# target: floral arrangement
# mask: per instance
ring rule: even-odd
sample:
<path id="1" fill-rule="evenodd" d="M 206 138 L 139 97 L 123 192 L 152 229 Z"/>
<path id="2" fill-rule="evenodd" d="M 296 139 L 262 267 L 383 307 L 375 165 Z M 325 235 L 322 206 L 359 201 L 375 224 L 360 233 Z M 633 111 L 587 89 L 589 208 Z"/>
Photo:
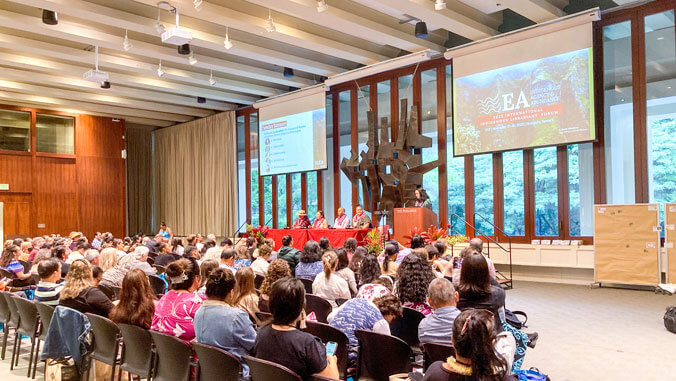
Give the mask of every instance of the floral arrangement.
<path id="1" fill-rule="evenodd" d="M 365 238 L 365 242 L 364 244 L 365 248 L 370 252 L 368 253 L 374 253 L 377 257 L 383 250 L 381 232 L 376 227 L 368 232 Z"/>
<path id="2" fill-rule="evenodd" d="M 247 236 L 255 238 L 257 243 L 256 245 L 259 249 L 265 243 L 265 239 L 269 231 L 269 227 L 264 225 L 262 226 L 260 225 L 256 227 L 247 224 L 246 227 Z"/>
<path id="3" fill-rule="evenodd" d="M 415 226 L 408 235 L 403 237 L 407 239 L 406 246 L 410 247 L 412 238 L 416 236 L 422 237 L 426 245 L 432 244 L 437 241 L 441 240 L 446 241 L 447 246 L 453 246 L 458 243 L 465 242 L 469 239 L 465 236 L 461 235 L 449 235 L 446 229 L 436 227 L 432 225 L 426 231 Z"/>

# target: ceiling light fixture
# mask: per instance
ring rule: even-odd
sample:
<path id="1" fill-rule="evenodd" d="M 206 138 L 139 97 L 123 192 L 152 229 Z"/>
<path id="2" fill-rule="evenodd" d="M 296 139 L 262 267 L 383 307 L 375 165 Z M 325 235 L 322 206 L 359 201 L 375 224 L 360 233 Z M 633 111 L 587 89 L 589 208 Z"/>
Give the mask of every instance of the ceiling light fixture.
<path id="1" fill-rule="evenodd" d="M 43 9 L 42 14 L 42 21 L 44 24 L 51 25 L 57 25 L 58 23 L 58 16 L 56 12 L 51 10 Z"/>
<path id="2" fill-rule="evenodd" d="M 271 10 L 269 7 L 269 17 L 267 21 L 267 24 L 265 28 L 268 33 L 271 33 L 276 31 L 276 27 L 273 20 Z"/>
<path id="3" fill-rule="evenodd" d="M 111 85 L 109 81 L 105 81 L 101 83 L 100 87 L 103 89 L 110 89 L 111 87 Z"/>
<path id="4" fill-rule="evenodd" d="M 95 68 L 90 70 L 83 74 L 83 79 L 93 82 L 99 83 L 99 84 L 109 80 L 109 75 L 107 72 L 99 70 L 98 61 L 98 46 L 95 46 Z"/>
<path id="5" fill-rule="evenodd" d="M 124 51 L 130 51 L 132 47 L 132 45 L 129 40 L 128 37 L 128 32 L 129 31 L 125 30 L 125 35 L 122 46 L 123 46 Z"/>
<path id="6" fill-rule="evenodd" d="M 425 38 L 429 35 L 428 34 L 427 26 L 425 22 L 420 20 L 415 25 L 415 37 L 418 38 Z"/>
<path id="7" fill-rule="evenodd" d="M 435 10 L 439 11 L 440 10 L 446 9 L 446 2 L 443 0 L 436 0 L 435 5 Z"/>
<path id="8" fill-rule="evenodd" d="M 179 13 L 178 9 L 165 2 L 161 2 L 157 5 L 167 8 L 172 12 L 175 13 L 175 26 L 163 33 L 162 32 L 161 39 L 163 43 L 178 45 L 182 45 L 190 42 L 192 38 L 192 34 L 189 30 L 183 29 L 179 27 Z"/>
<path id="9" fill-rule="evenodd" d="M 283 76 L 286 78 L 290 78 L 294 76 L 294 72 L 292 68 L 286 67 L 285 67 L 283 72 Z"/>
<path id="10" fill-rule="evenodd" d="M 188 58 L 188 61 L 191 66 L 193 66 L 198 63 L 198 61 L 194 55 L 194 54 L 195 53 L 191 52 Z"/>
<path id="11" fill-rule="evenodd" d="M 157 69 L 157 73 L 158 77 L 164 77 L 162 76 L 166 73 L 165 72 L 162 68 L 162 62 L 160 59 L 159 64 Z"/>
<path id="12" fill-rule="evenodd" d="M 203 2 L 202 0 L 193 0 L 193 5 L 195 9 L 195 10 L 200 11 L 202 6 Z"/>
<path id="13" fill-rule="evenodd" d="M 328 5 L 326 2 L 326 0 L 318 0 L 317 9 L 318 12 L 320 13 L 325 11 L 328 10 Z"/>
<path id="14" fill-rule="evenodd" d="M 228 50 L 232 48 L 233 46 L 232 42 L 229 39 L 229 31 L 227 26 L 226 28 L 226 33 L 224 42 L 224 46 L 226 50 Z"/>
<path id="15" fill-rule="evenodd" d="M 188 55 L 191 53 L 191 49 L 189 44 L 183 44 L 178 46 L 178 54 L 183 55 Z"/>
<path id="16" fill-rule="evenodd" d="M 158 13 L 157 20 L 154 26 L 155 29 L 157 33 L 161 35 L 162 34 L 167 30 L 161 22 L 161 9 L 158 5 Z"/>
<path id="17" fill-rule="evenodd" d="M 213 77 L 213 73 L 214 72 L 210 71 L 210 75 L 209 82 L 210 86 L 214 86 L 218 83 L 217 82 Z"/>

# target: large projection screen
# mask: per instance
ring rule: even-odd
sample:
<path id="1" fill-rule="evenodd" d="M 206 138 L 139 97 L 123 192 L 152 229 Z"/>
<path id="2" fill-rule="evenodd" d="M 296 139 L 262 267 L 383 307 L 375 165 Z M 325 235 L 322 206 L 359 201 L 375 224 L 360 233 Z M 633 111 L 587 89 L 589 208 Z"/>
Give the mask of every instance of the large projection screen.
<path id="1" fill-rule="evenodd" d="M 595 140 L 593 88 L 592 41 L 592 26 L 591 22 L 565 29 L 481 50 L 475 49 L 470 53 L 453 57 L 453 139 L 455 156 L 584 142 Z"/>
<path id="2" fill-rule="evenodd" d="M 282 98 L 272 104 L 263 104 L 259 109 L 259 127 L 258 131 L 259 147 L 259 174 L 263 176 L 327 169 L 325 93 L 323 89 L 315 89 L 306 95 L 291 97 L 287 101 Z"/>

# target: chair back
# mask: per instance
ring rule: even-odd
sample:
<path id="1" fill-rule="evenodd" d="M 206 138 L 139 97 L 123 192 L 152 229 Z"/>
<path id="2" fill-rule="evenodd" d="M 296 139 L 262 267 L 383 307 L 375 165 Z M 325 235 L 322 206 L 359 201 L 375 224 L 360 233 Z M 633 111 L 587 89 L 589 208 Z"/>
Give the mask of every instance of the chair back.
<path id="1" fill-rule="evenodd" d="M 154 263 L 154 258 L 148 257 L 146 260 L 148 264 L 152 266 Z"/>
<path id="2" fill-rule="evenodd" d="M 316 295 L 310 294 L 305 294 L 306 300 L 305 310 L 307 314 L 314 312 L 318 321 L 323 323 L 327 323 L 328 315 L 332 312 L 332 307 L 330 303 L 326 300 Z"/>
<path id="3" fill-rule="evenodd" d="M 401 373 L 409 373 L 412 369 L 411 359 L 412 355 L 412 351 L 409 345 L 402 340 L 396 337 L 365 330 L 354 331 L 359 343 L 359 347 L 357 373 L 356 379 L 363 377 L 371 378 L 380 381 L 387 381 L 390 375 Z"/>
<path id="4" fill-rule="evenodd" d="M 179 381 L 181 380 L 190 381 L 192 372 L 192 360 L 193 354 L 191 346 L 175 336 L 168 335 L 154 331 L 150 331 L 154 345 L 155 345 L 156 359 L 155 369 L 153 373 L 153 381 Z"/>
<path id="5" fill-rule="evenodd" d="M 93 335 L 92 358 L 107 364 L 112 365 L 116 363 L 119 349 L 118 341 L 120 333 L 118 326 L 110 320 L 104 317 L 95 314 L 87 313 L 86 315 L 88 318 L 92 327 Z"/>
<path id="6" fill-rule="evenodd" d="M 20 323 L 17 332 L 26 336 L 35 337 L 38 329 L 38 315 L 37 308 L 33 301 L 14 296 L 13 300 L 20 316 Z"/>
<path id="7" fill-rule="evenodd" d="M 242 369 L 242 365 L 238 358 L 223 349 L 201 343 L 193 342 L 192 347 L 197 355 L 198 363 L 198 374 L 197 381 L 202 381 L 223 379 L 228 380 L 237 380 Z"/>
<path id="8" fill-rule="evenodd" d="M 39 317 L 41 324 L 40 336 L 40 340 L 44 341 L 46 339 L 48 330 L 54 311 L 55 307 L 40 302 L 36 302 L 35 305 L 37 309 Z"/>
<path id="9" fill-rule="evenodd" d="M 337 348 L 335 354 L 337 358 L 337 364 L 341 379 L 347 379 L 348 357 L 348 347 L 349 341 L 347 336 L 340 330 L 327 324 L 318 322 L 306 321 L 306 328 L 302 330 L 317 337 L 318 337 L 325 343 L 332 341 L 337 343 Z"/>
<path id="10" fill-rule="evenodd" d="M 456 355 L 454 349 L 452 345 L 437 343 L 421 343 L 423 353 L 424 363 L 424 370 L 426 371 L 429 366 L 433 363 L 437 361 L 446 361 L 448 357 Z"/>
<path id="11" fill-rule="evenodd" d="M 312 294 L 313 290 L 312 289 L 313 280 L 306 279 L 302 278 L 297 278 L 300 279 L 304 286 L 307 295 L 308 294 Z"/>
<path id="12" fill-rule="evenodd" d="M 300 376 L 291 370 L 281 365 L 268 361 L 248 356 L 244 356 L 244 359 L 250 370 L 251 381 L 267 381 L 271 380 L 278 381 L 301 381 Z"/>
<path id="13" fill-rule="evenodd" d="M 418 326 L 425 316 L 424 314 L 414 309 L 406 307 L 403 307 L 403 317 L 394 320 L 390 325 L 392 335 L 404 340 L 409 346 L 415 346 L 419 345 Z"/>
<path id="14" fill-rule="evenodd" d="M 336 300 L 335 298 L 335 302 L 337 306 L 340 306 L 348 301 L 348 299 L 341 298 L 337 298 Z"/>
<path id="15" fill-rule="evenodd" d="M 107 284 L 99 283 L 96 287 L 106 295 L 111 301 L 115 300 L 115 291 L 112 286 Z"/>
<path id="16" fill-rule="evenodd" d="M 260 311 L 255 313 L 257 320 L 258 318 L 259 323 L 264 323 L 269 320 L 272 320 L 272 314 L 268 312 L 264 312 Z"/>
<path id="17" fill-rule="evenodd" d="M 9 279 L 13 279 L 15 278 L 14 273 L 8 271 L 4 269 L 0 268 L 0 275 L 5 278 Z"/>
<path id="18" fill-rule="evenodd" d="M 120 369 L 143 378 L 150 378 L 153 363 L 152 346 L 152 339 L 148 330 L 137 326 L 126 324 L 119 324 L 119 327 L 124 345 L 120 363 Z"/>
<path id="19" fill-rule="evenodd" d="M 8 322 L 10 320 L 11 312 L 10 308 L 4 296 L 4 292 L 3 295 L 0 295 L 0 322 L 4 324 Z"/>
<path id="20" fill-rule="evenodd" d="M 150 285 L 157 298 L 159 298 L 166 293 L 166 284 L 163 279 L 155 275 L 149 275 L 148 277 Z"/>
<path id="21" fill-rule="evenodd" d="M 20 315 L 17 307 L 15 301 L 14 303 L 14 298 L 13 294 L 6 292 L 2 292 L 2 296 L 7 304 L 10 311 L 10 317 L 9 324 L 14 327 L 18 328 L 20 321 Z"/>
<path id="22" fill-rule="evenodd" d="M 259 275 L 261 274 L 256 274 L 254 280 L 254 286 L 256 290 L 260 289 L 265 278 L 266 277 Z"/>

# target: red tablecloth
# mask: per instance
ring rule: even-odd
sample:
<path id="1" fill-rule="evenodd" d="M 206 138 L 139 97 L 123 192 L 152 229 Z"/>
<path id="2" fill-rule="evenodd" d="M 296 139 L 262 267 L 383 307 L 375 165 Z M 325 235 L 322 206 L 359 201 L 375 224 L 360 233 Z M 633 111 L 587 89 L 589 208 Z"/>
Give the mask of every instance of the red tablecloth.
<path id="1" fill-rule="evenodd" d="M 320 241 L 318 240 L 323 237 L 328 237 L 331 247 L 342 247 L 345 241 L 349 238 L 355 238 L 360 245 L 363 242 L 369 229 L 269 229 L 267 236 L 275 241 L 275 250 L 278 250 L 282 245 L 282 238 L 286 235 L 291 235 L 293 239 L 293 247 L 303 251 L 305 243 L 310 240 Z"/>

